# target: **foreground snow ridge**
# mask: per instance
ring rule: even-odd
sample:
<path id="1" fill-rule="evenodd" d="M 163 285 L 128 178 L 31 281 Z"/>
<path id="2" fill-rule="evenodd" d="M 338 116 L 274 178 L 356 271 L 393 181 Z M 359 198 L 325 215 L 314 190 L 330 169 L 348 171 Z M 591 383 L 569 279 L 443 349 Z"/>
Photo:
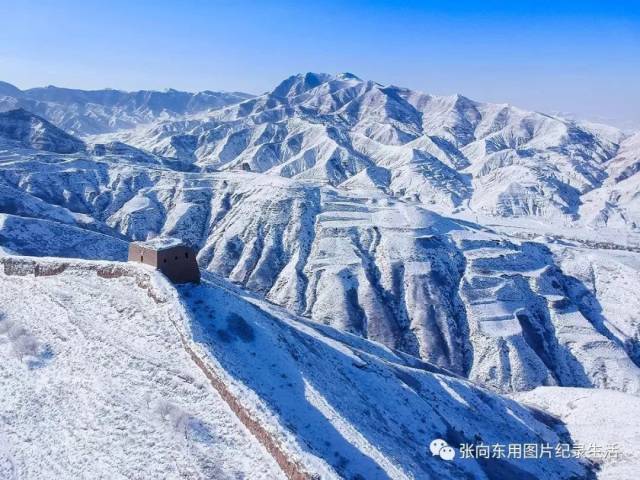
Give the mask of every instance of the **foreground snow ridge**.
<path id="1" fill-rule="evenodd" d="M 0 432 L 0 477 L 4 479 L 117 478 L 234 478 L 240 476 L 265 479 L 284 478 L 275 462 L 206 382 L 182 348 L 171 320 L 176 315 L 167 300 L 170 293 L 167 282 L 153 272 L 116 264 L 3 258 L 0 277 L 3 312 L 0 347 L 3 360 L 0 366 L 3 427 Z"/>
<path id="2" fill-rule="evenodd" d="M 0 259 L 0 297 L 2 308 L 0 354 L 8 360 L 0 364 L 2 402 L 0 413 L 4 426 L 0 440 L 0 471 L 4 478 L 182 478 L 186 475 L 202 478 L 417 478 L 590 478 L 588 466 L 575 460 L 461 460 L 449 462 L 431 456 L 427 449 L 432 438 L 445 438 L 452 445 L 479 438 L 486 441 L 560 442 L 563 434 L 553 418 L 481 389 L 444 371 L 355 336 L 309 323 L 211 276 L 201 286 L 187 285 L 175 289 L 160 275 L 147 267 L 128 264 L 5 256 Z"/>

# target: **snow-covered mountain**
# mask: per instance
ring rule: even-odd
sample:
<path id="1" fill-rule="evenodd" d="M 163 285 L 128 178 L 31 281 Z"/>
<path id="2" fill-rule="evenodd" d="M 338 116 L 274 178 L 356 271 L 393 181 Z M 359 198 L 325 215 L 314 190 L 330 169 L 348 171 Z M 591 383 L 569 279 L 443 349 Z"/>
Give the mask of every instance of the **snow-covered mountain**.
<path id="1" fill-rule="evenodd" d="M 439 97 L 359 79 L 353 75 L 304 74 L 291 77 L 267 94 L 201 110 L 147 115 L 99 131 L 83 127 L 85 116 L 74 111 L 71 93 L 56 100 L 56 108 L 78 117 L 78 138 L 65 132 L 63 119 L 46 110 L 37 115 L 22 109 L 0 113 L 0 251 L 15 261 L 17 255 L 50 256 L 119 262 L 126 259 L 127 242 L 161 235 L 178 236 L 199 249 L 198 260 L 210 286 L 177 289 L 193 328 L 182 331 L 185 341 L 200 344 L 199 352 L 249 389 L 242 391 L 266 403 L 281 421 L 282 432 L 301 441 L 301 460 L 348 478 L 384 470 L 380 478 L 457 478 L 465 472 L 471 478 L 511 478 L 513 470 L 491 472 L 486 465 L 471 464 L 454 473 L 416 450 L 424 438 L 413 431 L 428 406 L 404 402 L 403 389 L 415 389 L 403 381 L 381 387 L 356 373 L 337 377 L 332 355 L 318 347 L 318 332 L 338 342 L 332 349 L 356 348 L 376 357 L 376 374 L 393 378 L 382 360 L 443 373 L 475 392 L 475 384 L 494 392 L 486 395 L 531 393 L 525 400 L 539 401 L 552 388 L 606 389 L 637 397 L 640 393 L 640 301 L 634 289 L 640 280 L 639 135 L 627 137 L 615 129 L 471 100 L 461 96 Z M 412 427 L 404 436 L 372 426 L 363 409 L 357 419 L 328 399 L 350 398 L 372 413 L 372 391 L 387 391 L 381 417 L 409 415 L 398 428 Z M 270 369 L 255 373 L 250 352 L 261 366 L 290 354 L 284 375 L 318 379 L 283 407 L 279 380 Z M 318 414 L 299 406 L 305 396 L 347 441 L 336 439 L 349 454 L 345 463 L 316 441 L 319 427 L 306 427 L 303 420 Z M 451 400 L 478 409 L 457 387 L 444 391 L 418 390 L 444 406 Z M 228 324 L 234 313 L 248 320 L 262 347 L 247 350 L 242 340 L 246 327 Z M 484 439 L 501 417 L 476 423 L 454 408 L 451 413 L 474 425 L 472 434 Z M 518 474 L 570 478 L 579 465 L 544 474 L 533 463 Z M 86 277 L 82 266 L 65 273 L 62 298 Z M 95 288 L 116 297 L 124 286 L 106 283 Z M 212 452 L 181 446 L 181 459 Z M 255 321 L 245 300 L 270 314 Z M 296 354 L 281 353 L 282 342 L 300 344 Z M 549 409 L 565 412 L 561 394 L 552 395 L 558 402 Z M 0 85 L 0 95 L 12 96 L 10 86 Z M 513 428 L 511 418 L 499 432 Z M 584 470 L 574 478 L 590 478 Z M 278 321 L 289 325 L 282 334 Z"/>
<path id="2" fill-rule="evenodd" d="M 609 175 L 606 164 L 617 152 L 624 135 L 614 128 L 586 124 L 519 109 L 509 105 L 476 102 L 460 95 L 437 97 L 394 86 L 385 86 L 347 74 L 334 76 L 308 73 L 291 77 L 268 93 L 191 120 L 161 122 L 117 137 L 126 142 L 164 156 L 174 157 L 204 169 L 243 169 L 286 177 L 323 181 L 335 186 L 375 187 L 400 199 L 417 201 L 445 211 L 460 208 L 502 216 L 577 216 L 583 195 L 599 187 Z"/>
<path id="3" fill-rule="evenodd" d="M 613 157 L 627 158 L 635 143 L 615 128 L 521 110 L 510 105 L 477 102 L 460 95 L 441 97 L 363 80 L 349 73 L 334 75 L 309 73 L 291 76 L 270 92 L 252 98 L 245 94 L 158 92 L 83 91 L 50 87 L 20 91 L 6 83 L 1 90 L 0 110 L 20 106 L 40 115 L 65 130 L 98 143 L 120 142 L 162 156 L 179 168 L 203 171 L 244 169 L 267 174 L 325 182 L 338 187 L 375 187 L 399 199 L 419 202 L 445 213 L 457 210 L 509 217 L 531 216 L 569 220 L 583 217 L 599 225 L 610 220 L 626 228 L 638 228 L 633 215 L 625 214 L 634 195 L 610 191 L 609 183 L 620 175 L 629 175 L 633 186 L 637 170 L 612 169 Z"/>
<path id="4" fill-rule="evenodd" d="M 56 87 L 52 86 L 22 90 L 5 82 L 0 82 L 0 111 L 22 108 L 43 116 L 70 133 L 80 136 L 110 132 L 122 129 L 132 128 L 140 124 L 162 119 L 170 119 L 179 118 L 186 114 L 197 113 L 219 108 L 251 98 L 251 95 L 238 92 L 219 92 L 205 91 L 196 93 L 184 92 L 171 89 L 164 91 L 146 91 L 128 92 L 110 89 L 89 91 Z"/>

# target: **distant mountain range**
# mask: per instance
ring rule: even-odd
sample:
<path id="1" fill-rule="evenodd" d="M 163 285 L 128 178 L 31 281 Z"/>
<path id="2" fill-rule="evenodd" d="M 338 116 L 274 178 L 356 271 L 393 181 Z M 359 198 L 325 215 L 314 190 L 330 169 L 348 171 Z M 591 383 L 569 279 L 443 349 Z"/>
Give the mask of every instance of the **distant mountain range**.
<path id="1" fill-rule="evenodd" d="M 613 127 L 577 122 L 501 104 L 478 103 L 460 95 L 439 97 L 361 79 L 349 73 L 334 75 L 309 73 L 291 76 L 269 93 L 256 97 L 241 93 L 157 91 L 124 92 L 113 90 L 87 91 L 48 87 L 21 91 L 6 83 L 0 84 L 0 111 L 20 107 L 42 116 L 69 133 L 100 143 L 118 142 L 157 155 L 178 169 L 196 171 L 243 169 L 267 174 L 326 182 L 334 186 L 375 188 L 400 199 L 421 202 L 444 213 L 459 210 L 510 217 L 528 216 L 579 219 L 591 225 L 610 225 L 634 229 L 640 228 L 635 192 L 640 185 L 640 155 L 638 135 L 628 137 Z"/>
<path id="2" fill-rule="evenodd" d="M 185 115 L 223 107 L 252 97 L 251 95 L 237 92 L 216 92 L 206 91 L 195 93 L 184 92 L 175 90 L 127 92 L 109 89 L 88 91 L 84 90 L 61 88 L 52 86 L 22 90 L 6 82 L 0 82 L 0 111 L 22 108 L 47 118 L 61 128 L 75 135 L 97 134 L 132 128 L 139 124 L 162 119 L 171 119 Z"/>

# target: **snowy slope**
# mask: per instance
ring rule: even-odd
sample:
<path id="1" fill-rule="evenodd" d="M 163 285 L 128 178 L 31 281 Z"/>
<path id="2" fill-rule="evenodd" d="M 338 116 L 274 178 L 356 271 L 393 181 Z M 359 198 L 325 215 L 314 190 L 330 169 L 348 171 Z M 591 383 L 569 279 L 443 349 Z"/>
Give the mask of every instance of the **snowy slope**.
<path id="1" fill-rule="evenodd" d="M 623 141 L 615 157 L 607 163 L 607 169 L 608 177 L 602 187 L 584 196 L 582 209 L 585 220 L 597 226 L 630 226 L 634 229 L 639 229 L 640 223 L 640 133 L 636 133 Z"/>
<path id="2" fill-rule="evenodd" d="M 46 120 L 23 109 L 18 109 L 0 113 L 0 140 L 14 142 L 19 146 L 58 153 L 65 154 L 78 152 L 84 149 L 84 143 L 58 128 Z"/>
<path id="3" fill-rule="evenodd" d="M 14 262 L 5 257 L 0 268 L 0 375 L 0 478 L 12 480 L 78 478 L 260 478 L 267 479 L 284 478 L 277 465 L 207 383 L 207 379 L 193 364 L 181 345 L 171 320 L 176 315 L 172 304 L 157 304 L 153 296 L 167 288 L 165 281 L 142 269 L 126 268 L 114 269 L 108 264 L 41 262 L 37 268 L 30 262 Z"/>
<path id="4" fill-rule="evenodd" d="M 640 414 L 640 400 L 635 396 L 631 396 L 616 392 L 589 389 L 546 387 L 541 387 L 532 391 L 516 394 L 514 398 L 528 405 L 546 410 L 564 422 L 576 444 L 581 444 L 587 457 L 598 465 L 598 480 L 616 480 L 637 478 L 640 464 L 640 428 L 637 422 L 629 419 L 637 419 Z M 606 446 L 617 446 L 609 451 L 610 455 L 606 455 Z"/>
<path id="5" fill-rule="evenodd" d="M 585 465 L 576 460 L 460 459 L 448 462 L 431 455 L 427 448 L 432 438 L 443 438 L 453 445 L 468 442 L 523 442 L 554 443 L 570 441 L 557 421 L 543 412 L 528 410 L 515 402 L 480 389 L 433 366 L 355 336 L 305 322 L 210 275 L 202 285 L 172 288 L 162 276 L 143 266 L 3 256 L 0 270 L 2 317 L 0 321 L 1 389 L 0 471 L 4 478 L 185 478 L 282 478 L 273 451 L 285 456 L 307 479 L 316 473 L 321 478 L 480 478 L 594 478 Z M 270 441 L 278 445 L 277 450 L 264 448 Z"/>

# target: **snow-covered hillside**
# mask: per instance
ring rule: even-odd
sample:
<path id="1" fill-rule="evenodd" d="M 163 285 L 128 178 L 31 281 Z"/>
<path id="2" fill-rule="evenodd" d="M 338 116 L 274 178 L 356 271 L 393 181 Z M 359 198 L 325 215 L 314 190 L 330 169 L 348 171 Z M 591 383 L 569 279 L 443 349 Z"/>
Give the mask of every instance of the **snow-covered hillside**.
<path id="1" fill-rule="evenodd" d="M 628 225 L 637 230 L 640 226 L 640 167 L 640 132 L 623 140 L 615 157 L 607 163 L 607 172 L 608 176 L 601 188 L 592 191 L 584 196 L 582 209 L 585 220 L 597 226 L 607 226 L 611 227 Z"/>
<path id="2" fill-rule="evenodd" d="M 176 319 L 175 305 L 164 300 L 165 281 L 152 272 L 130 267 L 120 268 L 107 264 L 13 261 L 12 257 L 0 257 L 0 378 L 0 479 L 10 480 L 80 478 L 261 478 L 266 480 L 284 478 L 274 460 L 229 409 L 219 395 L 208 386 L 206 377 L 194 365 L 181 345 L 172 321 Z"/>
<path id="3" fill-rule="evenodd" d="M 15 142 L 16 147 L 24 147 L 64 154 L 69 153 L 75 153 L 84 149 L 84 143 L 56 127 L 46 120 L 31 113 L 23 109 L 16 109 L 6 112 L 0 113 L 0 140 L 11 142 Z"/>
<path id="4" fill-rule="evenodd" d="M 59 478 L 282 478 L 285 460 L 307 478 L 462 478 L 591 478 L 587 464 L 575 459 L 498 459 L 493 461 L 466 459 L 448 462 L 431 455 L 427 448 L 432 439 L 443 438 L 453 445 L 468 442 L 560 443 L 570 440 L 552 417 L 482 390 L 431 365 L 336 330 L 306 322 L 243 293 L 213 276 L 200 285 L 173 289 L 161 275 L 146 267 L 105 262 L 96 263 L 1 256 L 0 301 L 3 306 L 0 324 L 1 385 L 0 471 L 6 479 Z"/>

